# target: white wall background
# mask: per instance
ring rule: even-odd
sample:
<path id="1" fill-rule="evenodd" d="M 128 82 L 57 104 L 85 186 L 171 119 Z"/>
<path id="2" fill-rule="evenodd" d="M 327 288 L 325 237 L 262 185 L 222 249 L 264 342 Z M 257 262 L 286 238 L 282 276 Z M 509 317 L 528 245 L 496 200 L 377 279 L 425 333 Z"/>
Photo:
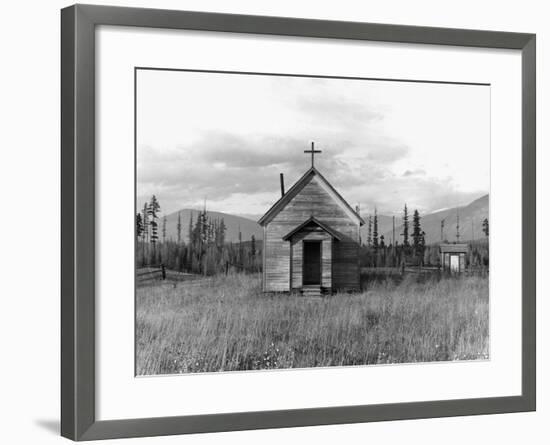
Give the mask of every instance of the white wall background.
<path id="1" fill-rule="evenodd" d="M 0 229 L 0 355 L 0 442 L 12 444 L 36 444 L 62 443 L 63 439 L 58 437 L 59 409 L 59 9 L 71 3 L 58 0 L 6 2 L 2 5 L 2 21 L 0 45 Z M 548 142 L 548 133 L 542 124 L 549 120 L 550 90 L 544 80 L 550 59 L 550 15 L 545 8 L 545 2 L 526 0 L 521 2 L 464 0 L 453 4 L 436 0 L 362 1 L 277 0 L 272 2 L 207 0 L 112 1 L 98 2 L 89 3 L 271 15 L 418 25 L 486 29 L 537 33 L 538 119 L 538 381 L 538 411 L 534 413 L 423 420 L 340 426 L 315 427 L 201 435 L 181 437 L 135 439 L 135 443 L 150 444 L 247 444 L 314 443 L 318 444 L 379 442 L 384 443 L 432 444 L 497 443 L 501 444 L 532 443 L 548 443 L 550 415 L 550 386 L 545 384 L 549 356 L 550 330 L 544 323 L 550 310 L 543 298 L 549 286 L 547 271 L 550 261 L 543 258 L 542 252 L 550 249 L 550 237 L 543 232 L 544 216 L 550 217 L 549 180 L 542 175 L 550 168 L 550 156 L 542 151 Z"/>

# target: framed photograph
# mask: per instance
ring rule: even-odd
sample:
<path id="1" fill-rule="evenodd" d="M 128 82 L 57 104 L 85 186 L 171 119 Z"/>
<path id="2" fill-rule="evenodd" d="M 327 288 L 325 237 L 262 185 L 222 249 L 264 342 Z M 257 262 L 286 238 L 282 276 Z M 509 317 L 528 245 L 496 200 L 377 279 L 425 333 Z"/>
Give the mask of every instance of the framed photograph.
<path id="1" fill-rule="evenodd" d="M 62 436 L 84 440 L 514 412 L 535 410 L 535 35 L 529 34 L 146 9 L 77 5 L 61 10 L 62 98 L 62 395 Z"/>

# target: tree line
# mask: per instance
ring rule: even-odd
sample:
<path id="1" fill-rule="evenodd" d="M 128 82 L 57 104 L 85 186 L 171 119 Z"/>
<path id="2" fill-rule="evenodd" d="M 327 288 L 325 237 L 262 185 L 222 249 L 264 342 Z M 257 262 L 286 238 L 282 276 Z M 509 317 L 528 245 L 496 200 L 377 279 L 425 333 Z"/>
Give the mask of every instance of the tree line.
<path id="1" fill-rule="evenodd" d="M 181 213 L 179 213 L 176 228 L 176 239 L 167 239 L 166 216 L 160 217 L 161 208 L 158 200 L 154 194 L 136 216 L 136 265 L 141 267 L 165 265 L 168 269 L 197 274 L 210 275 L 225 273 L 231 270 L 246 272 L 260 272 L 262 268 L 262 247 L 253 234 L 249 240 L 243 240 L 239 229 L 238 242 L 227 242 L 226 237 L 227 228 L 223 218 L 215 219 L 209 216 L 205 207 L 197 213 L 196 220 L 192 212 L 187 229 L 182 227 Z M 388 243 L 384 236 L 379 234 L 377 209 L 366 218 L 367 235 L 360 247 L 360 263 L 362 267 L 399 267 L 403 265 L 416 265 L 435 266 L 439 264 L 439 244 L 427 245 L 419 211 L 415 208 L 411 221 L 406 203 L 402 215 L 402 223 L 401 242 L 397 239 Z M 489 258 L 488 244 L 489 222 L 486 217 L 482 222 L 482 230 L 487 240 L 470 243 L 470 254 L 467 258 L 467 266 L 487 266 Z M 184 238 L 184 230 L 188 231 L 185 242 Z"/>
<path id="2" fill-rule="evenodd" d="M 439 255 L 439 243 L 426 245 L 426 235 L 421 226 L 421 217 L 418 209 L 414 210 L 411 224 L 408 207 L 405 203 L 402 215 L 402 222 L 401 243 L 397 238 L 392 242 L 388 243 L 384 236 L 378 233 L 378 218 L 377 209 L 366 218 L 367 230 L 367 235 L 360 248 L 360 266 L 365 267 L 399 267 L 405 265 L 437 266 L 440 260 Z M 467 258 L 467 266 L 487 266 L 489 259 L 488 241 L 489 231 L 489 222 L 486 217 L 482 222 L 482 229 L 485 236 L 485 241 L 470 242 L 470 254 Z"/>
<path id="3" fill-rule="evenodd" d="M 192 212 L 187 229 L 187 242 L 184 242 L 184 236 L 181 217 L 179 212 L 176 228 L 176 239 L 167 239 L 166 224 L 166 216 L 160 218 L 159 214 L 161 210 L 158 199 L 153 195 L 136 216 L 136 263 L 138 267 L 157 266 L 163 265 L 169 269 L 183 272 L 207 275 L 213 275 L 234 270 L 245 272 L 261 272 L 261 249 L 253 234 L 249 240 L 243 241 L 240 229 L 238 236 L 238 242 L 226 242 L 226 235 L 227 228 L 223 218 L 213 218 L 209 216 L 205 206 L 197 215 L 195 220 Z"/>

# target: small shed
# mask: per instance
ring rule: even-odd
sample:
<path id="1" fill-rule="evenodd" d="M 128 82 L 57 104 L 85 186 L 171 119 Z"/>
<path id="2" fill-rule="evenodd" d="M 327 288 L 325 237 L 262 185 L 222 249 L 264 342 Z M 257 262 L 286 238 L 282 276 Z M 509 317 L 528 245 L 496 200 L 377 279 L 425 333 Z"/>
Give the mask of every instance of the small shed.
<path id="1" fill-rule="evenodd" d="M 318 295 L 322 293 L 330 293 L 336 290 L 358 290 L 360 286 L 359 251 L 360 243 L 360 227 L 365 223 L 361 217 L 344 199 L 313 165 L 298 181 L 273 205 L 259 221 L 264 230 L 263 243 L 263 291 L 268 292 L 284 292 L 297 291 L 309 295 Z"/>
<path id="2" fill-rule="evenodd" d="M 441 244 L 439 248 L 442 270 L 446 272 L 455 273 L 461 273 L 465 272 L 466 266 L 466 255 L 469 249 L 467 244 L 457 244 Z"/>

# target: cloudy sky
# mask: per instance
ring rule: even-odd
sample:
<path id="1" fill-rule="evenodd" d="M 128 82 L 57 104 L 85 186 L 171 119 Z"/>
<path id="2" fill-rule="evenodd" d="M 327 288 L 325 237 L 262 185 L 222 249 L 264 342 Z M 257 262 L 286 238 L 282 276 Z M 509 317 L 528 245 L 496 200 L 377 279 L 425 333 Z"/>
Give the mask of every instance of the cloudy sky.
<path id="1" fill-rule="evenodd" d="M 366 214 L 376 205 L 379 212 L 390 215 L 400 213 L 404 203 L 424 213 L 465 204 L 489 192 L 490 118 L 490 87 L 486 86 L 318 78 L 147 70 L 138 70 L 137 79 L 137 208 L 154 193 L 158 196 L 164 214 L 183 208 L 200 208 L 205 198 L 210 210 L 243 215 L 262 215 L 280 196 L 279 173 L 284 173 L 287 189 L 310 167 L 310 156 L 303 153 L 313 140 L 322 153 L 316 156 L 315 165 L 352 206 L 359 204 Z"/>

